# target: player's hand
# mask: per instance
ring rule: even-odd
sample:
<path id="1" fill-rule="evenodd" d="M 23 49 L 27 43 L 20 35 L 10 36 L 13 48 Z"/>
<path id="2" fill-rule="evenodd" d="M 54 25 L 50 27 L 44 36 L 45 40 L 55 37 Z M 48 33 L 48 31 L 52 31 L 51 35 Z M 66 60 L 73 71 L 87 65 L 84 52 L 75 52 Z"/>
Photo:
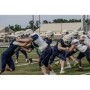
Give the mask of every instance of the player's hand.
<path id="1" fill-rule="evenodd" d="M 19 37 L 15 39 L 17 40 L 15 41 L 19 41 L 20 37 Z"/>
<path id="2" fill-rule="evenodd" d="M 69 52 L 69 47 L 66 47 L 65 51 L 68 52 Z"/>

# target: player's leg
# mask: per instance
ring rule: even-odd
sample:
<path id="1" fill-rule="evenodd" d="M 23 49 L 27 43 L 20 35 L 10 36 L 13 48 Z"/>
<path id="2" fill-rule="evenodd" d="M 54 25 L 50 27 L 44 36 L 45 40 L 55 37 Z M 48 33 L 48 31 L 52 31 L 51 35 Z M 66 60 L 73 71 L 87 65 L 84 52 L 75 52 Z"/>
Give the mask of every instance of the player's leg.
<path id="1" fill-rule="evenodd" d="M 43 74 L 45 75 L 49 74 L 47 72 L 47 69 L 45 65 L 44 66 L 44 62 L 46 54 L 44 53 L 42 53 L 42 55 L 40 57 L 39 65 Z"/>
<path id="2" fill-rule="evenodd" d="M 47 47 L 44 52 L 43 51 L 40 57 L 40 61 L 39 65 L 41 66 L 41 69 L 44 75 L 47 74 L 48 74 L 48 70 L 47 69 L 49 60 L 51 53 L 52 49 L 49 47 Z"/>
<path id="3" fill-rule="evenodd" d="M 57 52 L 54 51 L 54 49 L 52 49 L 52 52 L 49 59 L 48 66 L 49 64 L 48 68 L 50 72 L 50 75 L 56 75 L 56 74 L 52 68 L 52 63 L 54 62 L 56 55 L 57 57 Z"/>
<path id="4" fill-rule="evenodd" d="M 7 61 L 8 57 L 3 53 L 1 56 L 1 73 L 5 71 Z"/>
<path id="5" fill-rule="evenodd" d="M 16 59 L 15 63 L 18 63 L 19 53 L 19 49 L 15 51 Z"/>
<path id="6" fill-rule="evenodd" d="M 89 64 L 90 64 L 90 48 L 89 48 L 84 52 L 86 53 L 84 53 Z"/>
<path id="7" fill-rule="evenodd" d="M 72 68 L 71 64 L 70 63 L 69 58 L 66 59 L 66 65 L 68 65 L 64 68 Z"/>
<path id="8" fill-rule="evenodd" d="M 75 67 L 78 63 L 77 59 L 73 56 L 68 57 L 72 60 L 73 60 L 74 64 Z"/>
<path id="9" fill-rule="evenodd" d="M 22 49 L 20 51 L 22 52 L 25 57 L 27 63 L 29 61 L 27 52 Z"/>
<path id="10" fill-rule="evenodd" d="M 60 74 L 61 74 L 65 73 L 64 68 L 65 61 L 64 60 L 60 60 L 61 67 Z"/>
<path id="11" fill-rule="evenodd" d="M 2 63 L 1 58 L 1 54 L 0 56 L 0 72 L 1 74 Z"/>
<path id="12" fill-rule="evenodd" d="M 15 67 L 12 57 L 10 57 L 7 62 L 8 66 L 9 66 L 9 70 L 12 71 L 16 70 L 15 69 Z"/>
<path id="13" fill-rule="evenodd" d="M 66 62 L 67 66 L 64 68 L 71 68 L 71 65 L 69 60 L 73 60 L 75 66 L 78 62 L 74 57 L 73 54 L 74 54 L 78 51 L 73 51 L 67 54 L 67 58 Z"/>
<path id="14" fill-rule="evenodd" d="M 77 57 L 78 65 L 79 70 L 82 70 L 82 64 L 81 60 L 84 56 L 85 58 L 85 54 L 81 52 L 80 52 Z"/>
<path id="15" fill-rule="evenodd" d="M 56 66 L 60 66 L 60 61 L 56 61 L 55 64 Z"/>
<path id="16" fill-rule="evenodd" d="M 51 65 L 54 61 L 54 60 L 57 55 L 57 53 L 53 50 L 52 49 L 52 54 L 50 55 L 49 62 L 47 62 Z"/>
<path id="17" fill-rule="evenodd" d="M 61 74 L 65 73 L 64 68 L 65 63 L 66 59 L 66 52 L 62 52 L 58 54 L 58 58 L 60 58 L 61 68 L 60 72 Z"/>

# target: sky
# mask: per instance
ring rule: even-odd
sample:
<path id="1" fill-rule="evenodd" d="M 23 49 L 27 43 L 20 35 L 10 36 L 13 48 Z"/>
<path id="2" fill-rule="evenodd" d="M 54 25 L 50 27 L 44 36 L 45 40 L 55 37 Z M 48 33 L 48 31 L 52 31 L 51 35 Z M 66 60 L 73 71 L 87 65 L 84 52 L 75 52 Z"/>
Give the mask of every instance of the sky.
<path id="1" fill-rule="evenodd" d="M 32 15 L 0 15 L 0 26 L 5 26 L 18 24 L 22 26 L 23 27 L 27 26 L 29 21 L 32 20 Z M 81 15 L 40 15 L 40 19 L 42 23 L 43 20 L 53 21 L 51 20 L 57 19 L 61 19 L 59 18 L 66 19 L 80 19 L 81 17 Z M 39 20 L 39 15 L 34 15 L 34 20 L 36 20 L 34 21 Z"/>

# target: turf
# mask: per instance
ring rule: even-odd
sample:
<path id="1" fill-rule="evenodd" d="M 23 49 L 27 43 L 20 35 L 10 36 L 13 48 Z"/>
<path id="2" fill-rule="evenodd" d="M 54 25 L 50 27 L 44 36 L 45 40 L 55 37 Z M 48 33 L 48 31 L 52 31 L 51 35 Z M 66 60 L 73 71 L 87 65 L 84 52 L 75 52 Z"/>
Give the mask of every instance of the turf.
<path id="1" fill-rule="evenodd" d="M 26 63 L 25 60 L 24 55 L 21 53 L 20 52 L 19 63 L 14 65 L 16 65 L 16 69 L 16 70 L 12 72 L 6 71 L 1 75 L 42 75 L 42 74 L 39 67 L 38 63 L 25 65 L 23 66 L 17 66 L 18 65 Z M 80 75 L 86 73 L 90 73 L 90 66 L 87 61 L 86 58 L 83 58 L 82 61 L 83 67 L 83 71 L 78 71 L 78 70 L 77 66 L 74 66 L 72 60 L 71 62 L 72 68 L 70 69 L 65 69 L 66 73 L 63 75 Z M 52 66 L 57 75 L 60 75 L 60 72 L 59 74 L 60 70 L 60 66 L 56 66 L 53 62 Z M 30 53 L 28 53 L 28 55 L 31 59 L 32 58 L 38 59 L 38 55 L 36 54 L 35 50 Z M 5 49 L 7 48 L 0 48 L 0 55 Z M 14 54 L 13 59 L 15 62 L 15 56 Z M 76 56 L 77 56 L 77 54 L 73 55 Z"/>

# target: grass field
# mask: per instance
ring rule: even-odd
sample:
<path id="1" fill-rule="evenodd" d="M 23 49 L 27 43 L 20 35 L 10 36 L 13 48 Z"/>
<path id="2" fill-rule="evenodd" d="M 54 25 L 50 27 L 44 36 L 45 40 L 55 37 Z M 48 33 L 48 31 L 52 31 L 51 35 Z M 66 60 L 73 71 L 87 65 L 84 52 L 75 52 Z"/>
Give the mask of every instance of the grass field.
<path id="1" fill-rule="evenodd" d="M 14 65 L 16 65 L 16 70 L 12 72 L 6 71 L 2 74 L 4 75 L 42 75 L 41 71 L 40 71 L 38 63 L 30 64 L 26 63 L 25 60 L 24 55 L 21 53 L 20 52 L 19 63 Z M 71 61 L 72 68 L 70 69 L 65 69 L 66 73 L 63 75 L 79 75 L 87 73 L 90 73 L 90 66 L 85 58 L 84 57 L 82 61 L 83 67 L 83 71 L 78 71 L 78 68 L 75 66 L 73 66 L 73 62 Z M 53 62 L 52 66 L 57 75 L 60 75 L 60 72 L 59 74 L 60 70 L 60 67 L 56 66 Z M 38 57 L 35 51 L 35 50 L 30 53 L 28 53 L 28 56 L 35 59 L 38 59 Z M 7 48 L 0 48 L 0 55 L 3 51 Z M 15 54 L 13 57 L 13 58 L 15 62 Z M 76 53 L 75 57 L 77 55 Z M 25 64 L 27 65 L 22 65 Z"/>

